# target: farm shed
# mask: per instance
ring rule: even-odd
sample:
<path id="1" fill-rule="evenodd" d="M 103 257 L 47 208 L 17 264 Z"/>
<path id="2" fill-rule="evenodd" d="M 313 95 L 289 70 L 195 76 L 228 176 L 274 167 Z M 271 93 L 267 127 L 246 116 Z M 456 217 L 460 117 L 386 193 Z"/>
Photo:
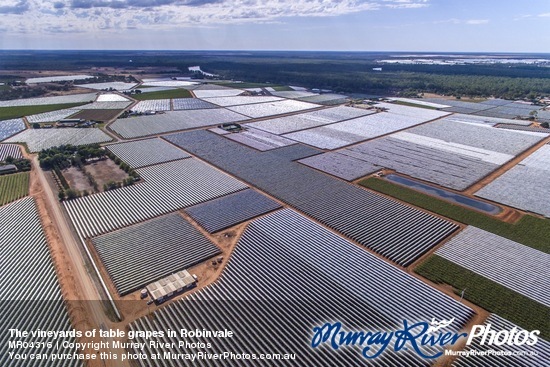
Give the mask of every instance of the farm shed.
<path id="1" fill-rule="evenodd" d="M 182 270 L 158 281 L 149 284 L 146 288 L 152 300 L 153 300 L 157 303 L 162 303 L 167 299 L 184 291 L 192 288 L 196 286 L 197 280 L 186 270 Z"/>
<path id="2" fill-rule="evenodd" d="M 13 173 L 17 171 L 17 167 L 16 166 L 12 164 L 7 164 L 9 165 L 1 165 L 0 168 L 0 175 L 4 174 Z"/>

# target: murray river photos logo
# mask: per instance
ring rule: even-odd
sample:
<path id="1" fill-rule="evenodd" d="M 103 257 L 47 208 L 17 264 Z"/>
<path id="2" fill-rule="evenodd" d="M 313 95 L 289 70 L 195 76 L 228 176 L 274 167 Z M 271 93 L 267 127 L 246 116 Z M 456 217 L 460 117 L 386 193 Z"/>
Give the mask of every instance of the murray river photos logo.
<path id="1" fill-rule="evenodd" d="M 361 353 L 364 358 L 373 359 L 380 356 L 387 350 L 392 350 L 396 352 L 412 350 L 422 357 L 428 359 L 439 358 L 444 352 L 444 348 L 455 344 L 463 338 L 467 338 L 466 346 L 468 346 L 475 342 L 481 345 L 494 346 L 510 345 L 519 346 L 525 345 L 532 346 L 536 344 L 538 340 L 539 330 L 530 331 L 520 330 L 515 327 L 510 330 L 493 330 L 491 324 L 475 325 L 469 333 L 458 333 L 444 330 L 454 323 L 454 318 L 447 320 L 424 322 L 411 323 L 403 319 L 403 328 L 391 331 L 345 331 L 343 326 L 340 322 L 326 323 L 321 326 L 314 327 L 311 345 L 314 349 L 326 343 L 335 350 L 348 346 L 354 346 L 362 348 Z"/>

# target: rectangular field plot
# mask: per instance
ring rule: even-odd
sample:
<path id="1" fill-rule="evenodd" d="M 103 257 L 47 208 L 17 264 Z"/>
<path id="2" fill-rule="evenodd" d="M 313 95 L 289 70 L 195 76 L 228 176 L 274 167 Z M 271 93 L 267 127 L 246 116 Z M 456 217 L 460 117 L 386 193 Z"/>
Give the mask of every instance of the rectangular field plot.
<path id="1" fill-rule="evenodd" d="M 359 178 L 375 172 L 381 169 L 383 167 L 369 164 L 354 157 L 336 152 L 328 152 L 300 160 L 299 162 L 305 165 L 348 181 L 352 181 Z"/>
<path id="2" fill-rule="evenodd" d="M 275 91 L 270 93 L 274 96 L 285 98 L 294 99 L 315 96 L 319 96 L 319 94 L 314 93 L 306 91 Z"/>
<path id="3" fill-rule="evenodd" d="M 420 116 L 414 117 L 385 112 L 381 112 L 337 123 L 306 130 L 299 131 L 283 135 L 286 137 L 310 145 L 323 149 L 334 149 L 377 137 L 403 129 L 408 128 L 427 121 L 425 118 Z"/>
<path id="4" fill-rule="evenodd" d="M 221 124 L 226 123 L 242 121 L 248 119 L 247 117 L 226 109 L 219 108 L 214 109 L 188 110 L 167 112 L 163 114 L 147 116 L 139 116 L 116 120 L 110 127 L 115 132 L 124 138 L 133 138 L 175 131 Z"/>
<path id="5" fill-rule="evenodd" d="M 232 133 L 228 131 L 217 127 L 214 127 L 206 130 L 216 134 L 221 135 L 227 135 Z"/>
<path id="6" fill-rule="evenodd" d="M 507 119 L 491 117 L 472 115 L 456 114 L 443 118 L 441 121 L 470 123 L 485 124 L 490 126 L 494 126 L 498 124 L 510 124 L 528 126 L 532 123 L 530 121 L 518 120 Z"/>
<path id="7" fill-rule="evenodd" d="M 243 90 L 216 86 L 212 90 L 212 86 L 202 86 L 193 90 L 193 92 L 197 98 L 225 97 L 237 96 L 243 93 Z"/>
<path id="8" fill-rule="evenodd" d="M 29 184 L 30 172 L 22 172 L 18 173 L 14 173 L 10 174 L 0 175 L 0 206 L 7 204 L 11 202 L 22 198 L 28 195 L 29 189 Z"/>
<path id="9" fill-rule="evenodd" d="M 99 122 L 107 122 L 112 120 L 119 116 L 122 112 L 121 110 L 113 109 L 85 109 L 76 113 L 75 115 L 71 116 L 71 118 L 75 118 L 94 121 Z"/>
<path id="10" fill-rule="evenodd" d="M 519 104 L 514 104 L 512 103 L 502 106 L 495 107 L 487 110 L 476 112 L 476 114 L 481 115 L 498 117 L 509 118 L 514 118 L 518 116 L 524 118 L 529 118 L 531 111 L 537 110 L 543 108 L 540 106 L 527 105 Z"/>
<path id="11" fill-rule="evenodd" d="M 540 303 L 550 307 L 550 295 L 548 291 L 547 281 L 550 274 L 548 267 L 550 263 L 550 254 L 545 253 L 472 226 L 468 226 L 467 228 L 454 237 L 435 253 L 435 254 L 517 292 Z"/>
<path id="12" fill-rule="evenodd" d="M 413 141 L 394 138 L 390 136 L 363 143 L 338 152 L 342 154 L 349 155 L 365 162 L 369 165 L 375 165 L 395 170 L 403 174 L 440 185 L 458 190 L 463 190 L 487 175 L 499 167 L 497 164 L 481 160 L 482 154 L 474 156 L 468 150 L 443 150 Z M 457 152 L 464 152 L 468 154 L 461 154 Z"/>
<path id="13" fill-rule="evenodd" d="M 198 84 L 199 83 L 189 81 L 181 80 L 152 80 L 146 81 L 144 80 L 143 86 L 162 87 L 181 88 L 194 86 Z M 150 88 L 144 88 L 144 90 L 148 89 Z"/>
<path id="14" fill-rule="evenodd" d="M 425 98 L 422 100 L 429 102 L 438 103 L 453 106 L 450 108 L 446 108 L 445 111 L 458 112 L 463 113 L 457 110 L 469 110 L 473 112 L 494 108 L 496 106 L 482 103 L 468 102 L 457 100 L 437 98 Z"/>
<path id="15" fill-rule="evenodd" d="M 233 133 L 225 135 L 227 138 L 241 143 L 261 151 L 265 151 L 276 148 L 289 145 L 296 144 L 296 141 L 289 139 L 276 135 L 260 130 L 251 128 L 237 133 Z"/>
<path id="16" fill-rule="evenodd" d="M 80 103 L 91 102 L 95 100 L 97 96 L 96 93 L 88 93 L 84 94 L 80 94 L 59 96 L 22 99 L 6 101 L 0 101 L 0 107 L 32 106 L 37 105 L 54 105 L 59 104 Z"/>
<path id="17" fill-rule="evenodd" d="M 19 119 L 0 120 L 0 142 L 26 129 L 26 126 L 23 119 L 17 118 Z"/>
<path id="18" fill-rule="evenodd" d="M 344 330 L 396 330 L 403 327 L 403 320 L 428 321 L 433 313 L 439 319 L 456 318 L 447 331 L 456 332 L 473 316 L 473 311 L 450 297 L 436 290 L 290 209 L 285 209 L 256 220 L 249 225 L 240 239 L 230 260 L 218 281 L 156 312 L 153 318 L 144 317 L 131 323 L 128 329 L 135 331 L 194 329 L 196 325 L 212 330 L 227 328 L 234 332 L 234 337 L 225 339 L 223 344 L 212 343 L 212 351 L 231 350 L 245 350 L 249 353 L 264 353 L 267 347 L 273 353 L 296 353 L 296 361 L 280 365 L 328 366 L 341 367 L 366 365 L 361 346 L 341 348 L 336 352 L 322 347 L 313 349 L 309 343 L 314 325 L 321 327 L 329 320 L 341 320 Z M 430 366 L 434 362 L 422 358 L 413 350 L 395 352 L 389 347 L 381 357 L 385 366 Z M 137 337 L 135 342 L 146 342 L 146 348 L 132 351 L 147 354 L 170 352 L 170 349 L 148 348 L 149 341 L 177 342 L 178 338 L 148 339 Z M 442 347 L 427 349 L 421 347 L 423 352 L 431 355 L 443 351 Z M 212 366 L 209 360 L 199 359 L 194 363 L 198 366 Z M 267 333 L 266 330 L 274 330 L 285 324 L 285 333 Z M 144 366 L 157 366 L 149 357 L 142 360 Z M 189 342 L 201 340 L 193 338 Z"/>
<path id="19" fill-rule="evenodd" d="M 247 186 L 239 181 L 195 159 L 190 158 L 137 169 L 138 174 L 143 178 L 145 182 L 63 202 L 74 225 L 80 235 L 85 238 L 92 237 L 164 214 L 245 189 Z"/>
<path id="20" fill-rule="evenodd" d="M 550 145 L 546 144 L 526 158 L 517 165 L 480 190 L 475 193 L 475 195 L 489 200 L 550 217 L 550 200 L 548 180 L 550 176 Z"/>
<path id="21" fill-rule="evenodd" d="M 203 235 L 187 221 L 177 214 L 171 214 L 138 224 L 94 238 L 92 242 L 107 270 L 119 294 L 123 296 L 169 275 L 197 264 L 220 253 L 220 249 Z"/>
<path id="22" fill-rule="evenodd" d="M 402 105 L 394 104 L 390 103 L 380 102 L 375 105 L 375 107 L 380 108 L 384 108 L 393 114 L 407 116 L 421 119 L 425 121 L 429 121 L 449 115 L 449 113 L 444 111 L 440 111 L 427 109 L 423 108 L 406 106 Z"/>
<path id="23" fill-rule="evenodd" d="M 494 126 L 497 128 L 512 130 L 526 131 L 543 133 L 550 134 L 550 129 L 537 126 L 523 126 L 515 124 L 498 124 Z"/>
<path id="24" fill-rule="evenodd" d="M 505 358 L 505 366 L 510 367 L 539 367 L 544 365 L 546 361 L 550 360 L 550 343 L 544 340 L 539 337 L 537 343 L 532 346 L 517 346 L 506 343 L 499 345 L 494 344 L 490 345 L 486 342 L 482 346 L 479 338 L 475 338 L 470 346 L 466 346 L 465 351 L 475 351 L 488 354 L 471 354 L 467 356 L 458 357 L 452 365 L 454 367 L 496 367 L 503 366 L 503 358 Z M 530 330 L 526 331 L 509 321 L 495 314 L 491 314 L 486 320 L 485 325 L 491 324 L 491 331 L 499 335 L 501 331 L 506 331 L 506 334 L 515 329 L 519 332 L 514 335 L 523 335 L 528 334 Z M 535 355 L 523 354 L 527 350 Z M 524 338 L 520 337 L 517 339 L 521 342 Z M 510 353 L 505 355 L 500 355 L 497 353 Z M 496 352 L 489 352 L 489 349 Z"/>
<path id="25" fill-rule="evenodd" d="M 130 101 L 129 99 L 121 95 L 114 93 L 105 93 L 99 95 L 96 100 L 98 102 L 126 102 Z"/>
<path id="26" fill-rule="evenodd" d="M 132 107 L 132 111 L 140 112 L 153 111 L 169 111 L 171 108 L 171 99 L 159 99 L 157 100 L 149 100 L 141 101 Z"/>
<path id="27" fill-rule="evenodd" d="M 490 151 L 503 153 L 511 155 L 516 155 L 524 151 L 538 142 L 548 136 L 548 135 L 541 132 L 540 134 L 531 132 L 514 131 L 503 129 L 498 129 L 485 125 L 443 120 L 439 120 L 434 122 L 413 128 L 407 131 L 414 134 L 441 140 L 451 143 L 455 143 L 483 149 Z"/>
<path id="28" fill-rule="evenodd" d="M 204 100 L 210 103 L 220 106 L 224 107 L 241 105 L 250 104 L 260 103 L 273 102 L 282 100 L 282 98 L 270 96 L 232 96 L 228 97 L 219 97 L 205 98 Z"/>
<path id="29" fill-rule="evenodd" d="M 305 166 L 294 161 L 318 154 L 319 150 L 299 144 L 279 148 L 263 152 L 258 151 L 207 131 L 194 131 L 166 136 L 165 138 L 189 152 L 257 187 L 274 197 L 292 206 L 333 229 L 397 263 L 405 267 L 457 229 L 455 224 L 357 187 Z"/>
<path id="30" fill-rule="evenodd" d="M 499 106 L 508 104 L 512 102 L 513 101 L 501 99 L 496 98 L 494 99 L 490 99 L 480 102 L 481 104 L 495 106 Z"/>
<path id="31" fill-rule="evenodd" d="M 257 118 L 283 114 L 316 108 L 320 107 L 319 105 L 293 100 L 284 100 L 282 101 L 244 105 L 231 107 L 228 109 L 252 118 Z"/>
<path id="32" fill-rule="evenodd" d="M 305 113 L 265 120 L 254 122 L 246 125 L 278 135 L 300 130 L 308 129 L 320 126 L 375 113 L 372 111 L 349 107 L 340 106 Z"/>
<path id="33" fill-rule="evenodd" d="M 23 156 L 21 150 L 19 146 L 14 144 L 0 144 L 0 161 L 4 161 L 7 157 L 18 158 L 23 158 Z"/>
<path id="34" fill-rule="evenodd" d="M 322 149 L 335 149 L 355 143 L 363 141 L 374 136 L 362 135 L 344 131 L 339 131 L 329 127 L 322 126 L 312 129 L 299 131 L 283 135 L 287 138 Z M 358 126 L 355 124 L 345 124 L 351 128 Z"/>
<path id="35" fill-rule="evenodd" d="M 137 85 L 136 83 L 116 82 L 107 82 L 103 83 L 91 83 L 87 84 L 75 85 L 78 87 L 99 90 L 110 89 L 117 90 L 121 90 L 121 91 L 130 89 Z"/>
<path id="36" fill-rule="evenodd" d="M 173 104 L 173 110 L 187 110 L 202 109 L 217 108 L 218 106 L 202 100 L 195 98 L 176 98 L 172 100 Z"/>
<path id="37" fill-rule="evenodd" d="M 217 232 L 256 217 L 260 215 L 268 213 L 281 207 L 280 204 L 253 190 L 248 189 L 221 198 L 212 200 L 186 209 L 185 211 L 206 230 L 210 233 Z"/>
<path id="38" fill-rule="evenodd" d="M 321 94 L 323 95 L 314 96 L 299 98 L 298 100 L 306 102 L 319 104 L 327 106 L 332 106 L 345 103 L 347 102 L 347 96 L 334 94 Z"/>
<path id="39" fill-rule="evenodd" d="M 507 130 L 503 133 L 504 129 L 498 129 L 480 124 L 451 121 L 444 119 L 420 126 L 415 127 L 405 132 L 399 132 L 384 138 L 354 146 L 339 152 L 343 154 L 352 156 L 371 165 L 382 166 L 410 176 L 458 190 L 463 190 L 487 175 L 522 152 L 546 137 L 547 134 Z"/>
<path id="40" fill-rule="evenodd" d="M 42 113 L 34 115 L 26 116 L 27 120 L 30 124 L 34 123 L 38 123 L 55 122 L 59 120 L 67 118 L 81 111 L 80 109 L 63 109 L 60 110 Z"/>
<path id="41" fill-rule="evenodd" d="M 429 107 L 437 109 L 448 108 L 452 106 L 448 105 L 437 103 L 425 101 L 423 99 L 405 98 L 392 97 L 390 100 L 393 101 L 403 102 L 406 103 L 413 104 L 421 106 Z"/>
<path id="42" fill-rule="evenodd" d="M 136 168 L 187 158 L 191 157 L 182 150 L 170 144 L 163 140 L 156 138 L 158 139 L 149 139 L 109 145 L 106 146 L 106 148 L 131 167 Z"/>
<path id="43" fill-rule="evenodd" d="M 11 138 L 6 140 L 6 142 L 17 143 L 26 143 L 30 152 L 36 152 L 56 146 L 71 144 L 76 146 L 107 142 L 113 139 L 98 128 L 61 128 L 59 129 L 37 129 L 27 130 Z"/>
<path id="44" fill-rule="evenodd" d="M 0 207 L 0 257 L 2 261 L 2 270 L 1 282 L 3 290 L 2 297 L 2 322 L 5 330 L 0 337 L 3 351 L 0 355 L 0 365 L 5 366 L 18 365 L 28 367 L 55 366 L 61 365 L 69 367 L 83 365 L 82 361 L 75 359 L 66 360 L 61 364 L 49 360 L 26 359 L 22 364 L 14 364 L 7 351 L 8 341 L 31 341 L 31 338 L 13 338 L 7 330 L 9 328 L 32 331 L 36 329 L 69 332 L 73 329 L 62 293 L 34 199 L 28 197 L 10 204 Z M 66 342 L 74 343 L 76 338 L 57 336 L 50 336 L 36 339 L 43 343 L 31 349 L 34 355 L 51 354 L 52 350 L 46 343 L 59 344 L 59 348 L 54 353 L 71 355 L 77 352 L 76 348 L 69 348 L 63 345 Z M 26 347 L 9 348 L 9 351 L 18 354 L 27 354 L 31 351 Z"/>
<path id="45" fill-rule="evenodd" d="M 155 92 L 166 91 L 171 91 L 179 89 L 175 87 L 138 87 L 133 89 L 140 90 L 142 94 Z"/>
<path id="46" fill-rule="evenodd" d="M 110 109 L 119 110 L 124 109 L 133 103 L 129 101 L 107 101 L 105 102 L 94 102 L 89 104 L 83 105 L 78 107 L 78 109 L 86 110 L 87 109 Z"/>

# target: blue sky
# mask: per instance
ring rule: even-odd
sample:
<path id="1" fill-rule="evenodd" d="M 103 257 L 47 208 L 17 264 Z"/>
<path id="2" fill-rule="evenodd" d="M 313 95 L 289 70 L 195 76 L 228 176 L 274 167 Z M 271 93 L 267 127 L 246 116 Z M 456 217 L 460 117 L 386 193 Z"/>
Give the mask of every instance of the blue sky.
<path id="1" fill-rule="evenodd" d="M 550 53 L 550 0 L 515 1 L 474 0 L 295 0 L 291 1 L 269 0 L 89 0 L 0 0 L 0 49 L 100 49 L 249 50 L 313 50 L 499 52 L 531 52 Z"/>

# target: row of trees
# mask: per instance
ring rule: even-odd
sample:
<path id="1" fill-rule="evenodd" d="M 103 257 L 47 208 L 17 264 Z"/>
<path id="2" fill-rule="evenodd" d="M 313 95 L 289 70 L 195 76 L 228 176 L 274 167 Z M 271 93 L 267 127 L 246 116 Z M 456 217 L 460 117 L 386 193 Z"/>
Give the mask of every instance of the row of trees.
<path id="1" fill-rule="evenodd" d="M 245 59 L 241 58 L 236 60 L 212 61 L 203 64 L 210 70 L 227 78 L 252 82 L 268 82 L 287 85 L 299 85 L 312 88 L 330 89 L 342 93 L 360 93 L 370 95 L 390 95 L 413 96 L 422 93 L 433 93 L 458 96 L 481 97 L 496 97 L 508 99 L 534 99 L 539 96 L 550 95 L 550 68 L 520 65 L 458 65 L 452 66 L 430 65 L 380 65 L 371 61 L 353 60 L 335 60 L 283 58 L 279 59 Z M 382 71 L 373 71 L 374 67 L 382 67 Z"/>
<path id="2" fill-rule="evenodd" d="M 62 51 L 32 51 L 32 58 L 28 54 L 10 53 L 0 53 L 0 62 L 5 69 L 22 70 L 40 70 L 44 69 L 75 70 L 93 67 L 127 67 L 131 58 L 133 67 L 163 67 L 167 70 L 179 69 L 182 74 L 189 75 L 188 65 L 200 65 L 204 69 L 227 78 L 258 82 L 268 82 L 289 85 L 299 84 L 306 87 L 329 89 L 345 93 L 358 93 L 383 95 L 428 92 L 461 96 L 494 96 L 506 98 L 530 98 L 536 95 L 549 95 L 550 68 L 536 65 L 517 64 L 457 65 L 450 66 L 436 65 L 380 64 L 376 61 L 392 57 L 386 53 L 358 52 L 351 53 L 341 52 L 252 52 L 227 54 L 214 52 L 191 53 L 187 52 L 144 52 L 134 53 L 111 51 Z M 371 70 L 382 66 L 383 72 Z"/>
<path id="3" fill-rule="evenodd" d="M 98 74 L 91 78 L 79 80 L 69 81 L 57 82 L 60 84 L 68 85 L 73 84 L 84 84 L 97 83 L 120 82 L 131 82 L 138 83 L 137 79 L 131 75 L 125 76 L 127 75 L 114 75 L 102 74 Z"/>
<path id="4" fill-rule="evenodd" d="M 47 83 L 42 83 L 38 85 L 25 85 L 27 84 L 16 85 L 13 83 L 7 83 L 8 87 L 6 88 L 0 89 L 0 100 L 11 100 L 25 98 L 30 98 L 43 96 L 51 92 L 66 91 L 73 89 L 75 84 L 101 83 L 121 81 L 124 82 L 131 82 L 138 83 L 137 79 L 131 75 L 127 76 L 123 75 L 115 75 L 99 74 L 93 78 L 71 81 L 63 81 Z"/>
<path id="5" fill-rule="evenodd" d="M 62 184 L 64 187 L 59 189 L 58 196 L 59 200 L 63 200 L 67 199 L 70 200 L 75 198 L 88 196 L 91 193 L 86 190 L 79 191 L 69 187 L 66 187 Z M 120 182 L 110 181 L 103 185 L 103 191 L 106 191 L 114 189 L 132 185 L 135 181 L 135 177 L 129 177 Z M 97 185 L 94 179 L 94 190 L 98 192 Z M 62 174 L 59 176 L 63 177 Z"/>
<path id="6" fill-rule="evenodd" d="M 99 144 L 93 144 L 91 145 L 83 146 L 63 145 L 43 150 L 39 153 L 39 157 L 40 166 L 44 169 L 51 169 L 55 167 L 62 169 L 74 166 L 81 166 L 87 159 L 94 158 L 102 158 L 106 156 L 106 151 L 101 148 Z"/>
<path id="7" fill-rule="evenodd" d="M 60 185 L 60 189 L 58 195 L 60 200 L 71 199 L 91 194 L 87 190 L 79 191 L 71 187 L 63 175 L 62 170 L 74 166 L 81 170 L 93 188 L 93 192 L 99 192 L 98 184 L 92 174 L 87 171 L 84 167 L 86 160 L 93 158 L 97 158 L 101 159 L 107 157 L 111 158 L 121 169 L 128 173 L 128 177 L 120 181 L 109 181 L 103 185 L 103 191 L 106 191 L 134 184 L 139 178 L 139 174 L 127 164 L 121 160 L 112 153 L 101 148 L 100 144 L 91 144 L 93 145 L 82 146 L 64 145 L 44 150 L 39 153 L 39 158 L 40 166 L 44 169 L 51 169 L 58 180 Z"/>
<path id="8" fill-rule="evenodd" d="M 61 91 L 70 91 L 70 86 L 67 85 L 49 84 L 46 85 L 32 86 L 23 86 L 11 87 L 3 89 L 0 89 L 0 100 L 11 100 L 24 98 L 28 98 L 39 97 L 44 95 L 50 92 Z"/>

